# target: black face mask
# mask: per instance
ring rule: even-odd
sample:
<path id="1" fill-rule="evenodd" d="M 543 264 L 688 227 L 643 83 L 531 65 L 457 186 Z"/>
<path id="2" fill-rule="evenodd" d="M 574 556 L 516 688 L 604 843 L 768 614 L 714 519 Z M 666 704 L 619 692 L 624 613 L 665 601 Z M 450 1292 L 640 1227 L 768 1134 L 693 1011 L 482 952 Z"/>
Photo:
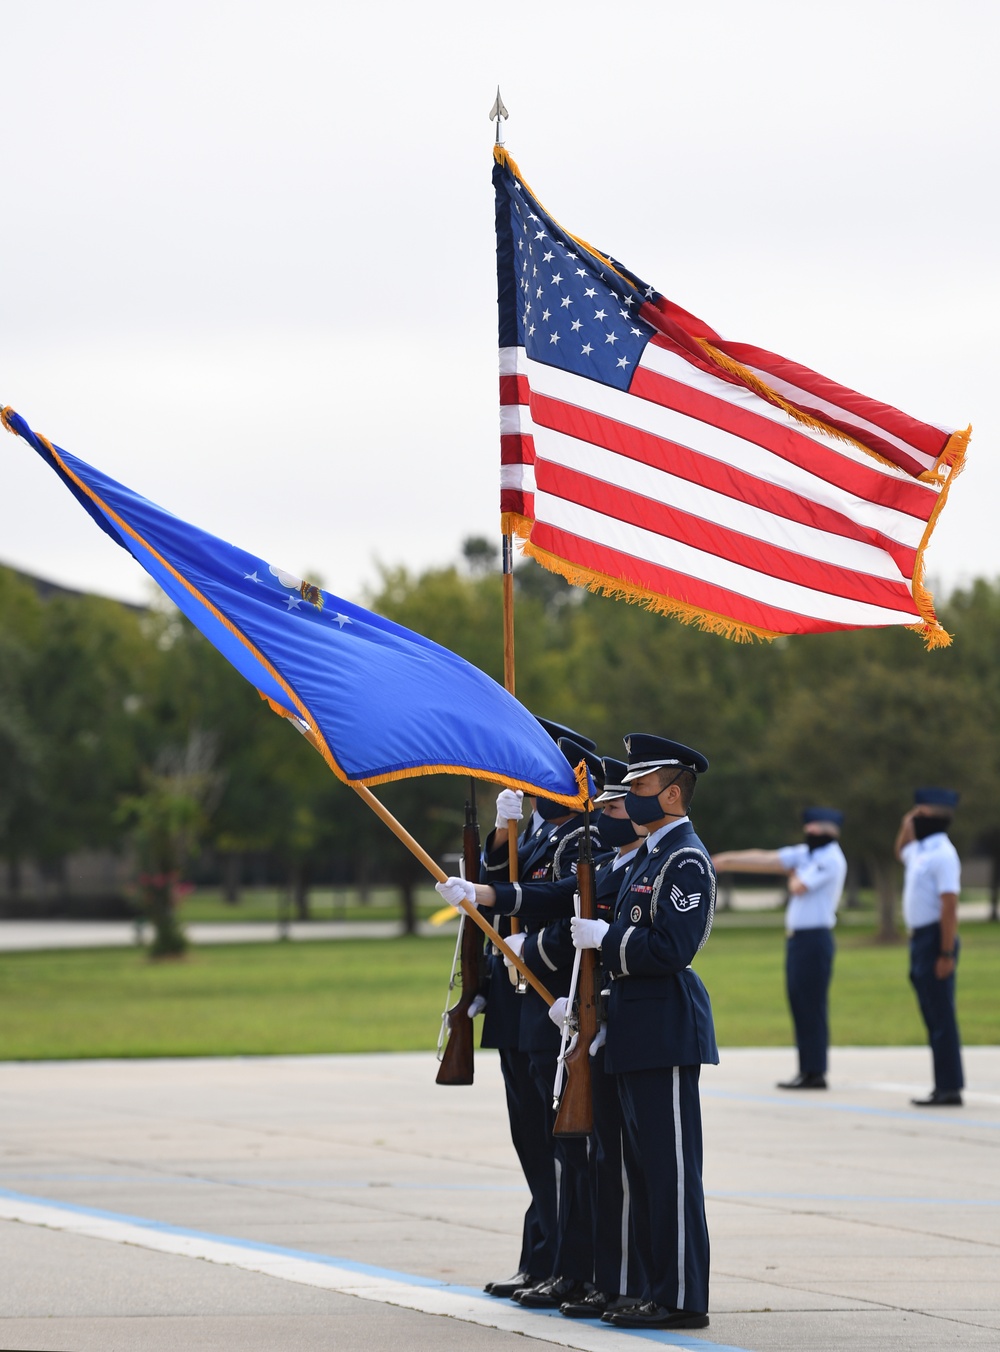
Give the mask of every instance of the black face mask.
<path id="1" fill-rule="evenodd" d="M 811 852 L 823 847 L 836 841 L 837 837 L 833 834 L 819 833 L 806 833 L 804 837 L 805 842 Z"/>
<path id="2" fill-rule="evenodd" d="M 625 799 L 625 806 L 629 819 L 635 824 L 646 825 L 659 820 L 666 815 L 659 801 L 659 795 L 641 796 L 629 791 Z"/>
<path id="3" fill-rule="evenodd" d="M 549 821 L 572 814 L 570 809 L 565 805 L 539 797 L 536 800 L 536 810 L 543 819 Z"/>
<path id="4" fill-rule="evenodd" d="M 914 835 L 917 840 L 922 840 L 934 834 L 946 832 L 950 824 L 950 820 L 947 816 L 929 815 L 921 815 L 913 818 Z"/>
<path id="5" fill-rule="evenodd" d="M 632 820 L 628 818 L 609 817 L 602 813 L 597 820 L 597 828 L 602 845 L 608 849 L 616 848 L 632 842 L 637 838 L 635 825 Z"/>

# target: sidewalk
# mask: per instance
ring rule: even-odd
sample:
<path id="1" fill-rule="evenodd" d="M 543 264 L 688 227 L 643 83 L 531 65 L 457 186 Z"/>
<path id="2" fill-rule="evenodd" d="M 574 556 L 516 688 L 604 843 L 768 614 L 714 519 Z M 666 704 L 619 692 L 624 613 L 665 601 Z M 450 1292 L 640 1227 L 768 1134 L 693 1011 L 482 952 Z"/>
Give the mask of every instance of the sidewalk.
<path id="1" fill-rule="evenodd" d="M 385 939 L 397 937 L 404 932 L 399 921 L 322 921 L 279 923 L 237 922 L 193 923 L 184 927 L 194 946 L 258 943 L 270 943 L 283 939 L 296 942 L 347 939 Z M 129 921 L 15 920 L 0 920 L 0 952 L 127 947 L 136 946 L 139 941 L 137 926 Z M 417 932 L 422 936 L 443 933 L 424 922 L 419 922 Z"/>

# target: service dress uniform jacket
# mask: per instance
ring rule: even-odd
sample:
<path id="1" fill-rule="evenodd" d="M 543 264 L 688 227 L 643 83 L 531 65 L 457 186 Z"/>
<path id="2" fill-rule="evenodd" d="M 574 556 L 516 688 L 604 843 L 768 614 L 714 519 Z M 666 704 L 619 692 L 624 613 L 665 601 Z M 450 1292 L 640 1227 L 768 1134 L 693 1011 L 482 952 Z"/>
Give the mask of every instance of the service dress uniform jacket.
<path id="1" fill-rule="evenodd" d="M 553 1091 L 560 1033 L 548 1017 L 548 1007 L 531 987 L 522 995 L 512 994 L 520 1007 L 516 1058 L 510 1052 L 504 1069 L 513 1138 L 516 1131 L 528 1143 L 521 1162 L 534 1197 L 529 1165 L 539 1179 L 539 1213 L 550 1243 L 545 1247 L 551 1265 L 539 1275 L 565 1277 L 582 1283 L 590 1280 L 593 1267 L 592 1226 L 586 1140 L 553 1137 Z M 565 916 L 571 914 L 576 865 L 583 840 L 584 817 L 577 813 L 559 825 L 535 818 L 518 844 L 519 879 L 524 885 L 563 882 L 566 891 Z M 524 963 L 555 997 L 568 994 L 573 952 L 568 919 L 551 924 L 521 916 L 526 937 L 521 954 Z M 508 987 L 496 1004 L 503 1011 L 513 992 L 501 955 L 495 955 L 486 1016 L 494 999 L 494 987 Z M 488 853 L 482 881 L 501 887 L 507 870 L 507 850 L 503 848 Z M 524 1085 L 531 1084 L 537 1102 L 528 1105 Z M 516 1109 L 511 1103 L 511 1081 L 517 1078 Z M 549 1177 L 553 1180 L 555 1206 L 549 1208 Z M 525 1120 L 515 1125 L 514 1111 L 524 1111 Z M 493 1034 L 493 1025 L 484 1026 L 483 1040 Z"/>
<path id="2" fill-rule="evenodd" d="M 539 1067 L 528 1048 L 536 1039 L 529 1029 L 538 1022 L 531 1017 L 536 1003 L 547 1021 L 545 1002 L 530 989 L 520 994 L 510 980 L 501 954 L 487 944 L 487 1001 L 480 1045 L 498 1048 L 505 1087 L 511 1136 L 531 1197 L 524 1219 L 519 1270 L 539 1280 L 562 1274 L 562 1217 L 567 1213 L 567 1189 L 558 1185 L 557 1150 L 551 1131 L 551 1094 L 539 1079 Z M 518 873 L 524 880 L 549 881 L 553 875 L 554 860 L 565 839 L 581 826 L 578 816 L 558 827 L 535 816 L 518 840 Z M 506 845 L 484 852 L 481 882 L 497 885 L 507 876 L 508 854 Z M 544 965 L 538 955 L 538 938 L 533 936 L 526 962 L 534 972 Z M 567 844 L 562 850 L 568 875 L 577 855 Z M 510 918 L 499 916 L 497 928 L 503 937 L 510 936 Z M 572 1265 L 579 1266 L 590 1259 L 582 1257 Z"/>
<path id="3" fill-rule="evenodd" d="M 710 1000 L 702 981 L 689 965 L 708 938 L 714 916 L 716 880 L 710 856 L 686 817 L 656 840 L 652 847 L 641 846 L 617 897 L 615 919 L 600 948 L 604 971 L 611 979 L 608 1002 L 607 1060 L 611 1072 L 683 1065 L 717 1064 L 719 1059 Z"/>
<path id="4" fill-rule="evenodd" d="M 611 1298 L 626 1294 L 638 1296 L 643 1282 L 633 1232 L 630 1190 L 623 1156 L 628 1149 L 616 1079 L 606 1070 L 603 1046 L 591 1058 L 594 1131 L 589 1143 L 588 1165 L 594 1260 L 592 1282 Z M 519 884 L 495 883 L 497 920 L 514 913 L 527 925 L 542 926 L 550 937 L 545 950 L 572 964 L 574 952 L 565 922 L 574 913 L 575 873 L 556 881 Z M 595 917 L 612 922 L 619 889 L 631 859 L 616 869 L 617 850 L 595 855 Z"/>
<path id="5" fill-rule="evenodd" d="M 575 870 L 583 840 L 582 816 L 575 815 L 557 827 L 543 821 L 540 826 L 529 827 L 518 845 L 518 885 L 503 882 L 507 872 L 507 849 L 489 852 L 481 880 L 493 886 L 506 901 L 498 909 L 519 920 L 526 937 L 521 956 L 524 963 L 555 997 L 568 994 L 574 952 L 567 922 L 573 911 L 572 897 L 575 891 Z M 523 997 L 513 996 L 518 1005 L 518 1047 L 523 1051 L 558 1053 L 559 1033 L 547 1016 L 547 1006 L 531 988 Z M 491 977 L 510 985 L 501 954 L 493 959 Z M 539 895 L 539 906 L 532 902 L 525 911 L 521 887 L 531 883 L 533 896 Z M 483 1046 L 498 1045 L 486 1038 L 495 1035 L 493 1022 L 483 1024 Z M 556 890 L 547 893 L 543 904 L 538 884 L 553 883 Z M 592 845 L 601 848 L 595 831 L 592 827 Z M 501 1008 L 508 1019 L 506 1000 Z M 509 909 L 511 896 L 515 898 L 513 909 Z"/>
<path id="6" fill-rule="evenodd" d="M 689 964 L 709 937 L 714 914 L 717 879 L 708 852 L 687 817 L 652 834 L 639 851 L 621 886 L 612 923 L 600 949 L 605 973 L 610 978 L 607 1021 L 606 1068 L 616 1075 L 630 1148 L 626 1155 L 637 1245 L 645 1277 L 643 1298 L 664 1307 L 702 1313 L 708 1310 L 709 1244 L 702 1179 L 702 1133 L 698 1085 L 701 1065 L 719 1063 L 710 998 L 705 986 Z"/>

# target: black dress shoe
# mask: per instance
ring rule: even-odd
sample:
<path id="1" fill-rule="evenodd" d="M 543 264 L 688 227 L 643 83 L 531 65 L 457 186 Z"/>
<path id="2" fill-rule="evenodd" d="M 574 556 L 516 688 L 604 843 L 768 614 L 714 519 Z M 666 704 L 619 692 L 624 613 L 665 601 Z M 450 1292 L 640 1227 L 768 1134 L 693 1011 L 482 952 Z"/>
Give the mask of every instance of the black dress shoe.
<path id="1" fill-rule="evenodd" d="M 661 1329 L 693 1329 L 709 1327 L 709 1316 L 705 1313 L 695 1312 L 667 1307 L 648 1301 L 632 1308 L 618 1311 L 604 1316 L 605 1321 L 617 1327 L 644 1329 L 648 1328 Z"/>
<path id="2" fill-rule="evenodd" d="M 561 1315 L 571 1318 L 600 1318 L 610 1306 L 615 1298 L 597 1289 L 593 1289 L 588 1294 L 577 1300 L 566 1300 L 559 1307 Z"/>
<path id="3" fill-rule="evenodd" d="M 515 1294 L 514 1298 L 525 1308 L 558 1308 L 564 1303 L 579 1301 L 591 1291 L 591 1285 L 569 1277 L 554 1277 L 533 1287 Z"/>
<path id="4" fill-rule="evenodd" d="M 811 1073 L 800 1073 L 791 1080 L 778 1083 L 776 1087 L 788 1090 L 810 1089 L 814 1090 L 827 1089 L 826 1075 Z"/>
<path id="5" fill-rule="evenodd" d="M 937 1106 L 962 1106 L 963 1102 L 961 1092 L 957 1090 L 942 1090 L 934 1089 L 927 1097 L 911 1099 L 911 1105 L 920 1107 Z"/>
<path id="6" fill-rule="evenodd" d="M 502 1281 L 489 1282 L 483 1288 L 486 1293 L 501 1298 L 509 1298 L 518 1290 L 537 1285 L 541 1279 L 531 1274 L 523 1272 L 519 1272 L 510 1278 Z"/>
<path id="7" fill-rule="evenodd" d="M 632 1295 L 619 1295 L 609 1304 L 607 1313 L 615 1313 L 619 1311 L 633 1308 L 642 1303 L 641 1297 Z"/>

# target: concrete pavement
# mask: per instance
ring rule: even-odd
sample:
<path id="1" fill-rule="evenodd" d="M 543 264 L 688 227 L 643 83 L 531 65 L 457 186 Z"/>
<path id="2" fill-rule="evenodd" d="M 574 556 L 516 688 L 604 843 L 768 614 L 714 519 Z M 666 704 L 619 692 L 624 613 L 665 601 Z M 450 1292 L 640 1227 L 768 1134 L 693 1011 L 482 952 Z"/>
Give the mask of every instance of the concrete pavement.
<path id="1" fill-rule="evenodd" d="M 928 1088 L 929 1056 L 924 1048 L 833 1049 L 830 1092 L 795 1096 L 772 1087 L 794 1067 L 790 1050 L 736 1050 L 703 1074 L 708 1204 L 713 1246 L 712 1324 L 703 1334 L 639 1336 L 518 1308 L 479 1294 L 482 1281 L 513 1270 L 526 1195 L 507 1136 L 498 1064 L 480 1053 L 472 1088 L 438 1089 L 429 1055 L 0 1064 L 0 1347 L 8 1349 L 215 1349 L 430 1348 L 524 1352 L 546 1343 L 609 1352 L 656 1342 L 673 1347 L 818 1352 L 858 1346 L 892 1352 L 1000 1346 L 1000 1048 L 967 1050 L 968 1106 L 934 1113 L 908 1107 L 909 1095 Z"/>

